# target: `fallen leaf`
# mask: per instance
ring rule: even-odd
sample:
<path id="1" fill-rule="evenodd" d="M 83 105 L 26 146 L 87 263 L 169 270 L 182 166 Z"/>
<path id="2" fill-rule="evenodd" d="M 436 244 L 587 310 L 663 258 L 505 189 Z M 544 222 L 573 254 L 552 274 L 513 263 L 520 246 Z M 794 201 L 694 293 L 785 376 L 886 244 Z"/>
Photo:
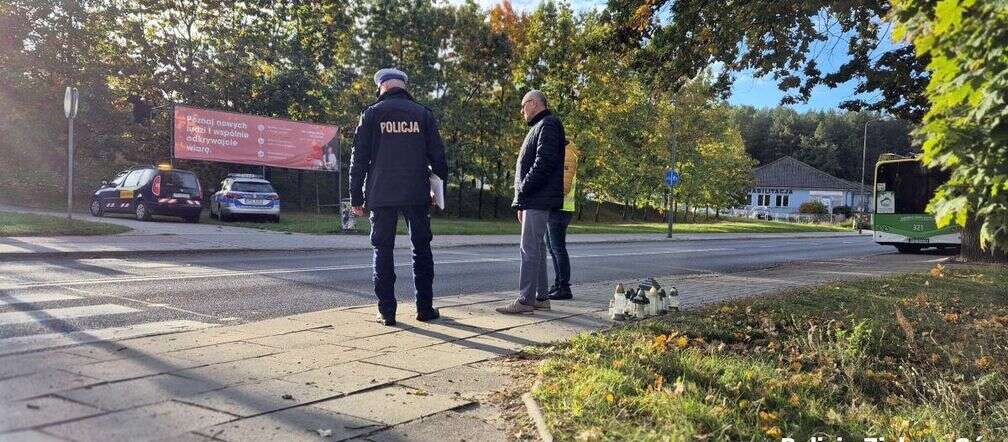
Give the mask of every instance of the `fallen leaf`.
<path id="1" fill-rule="evenodd" d="M 294 397 L 290 394 L 284 394 L 283 396 L 282 394 L 282 399 L 287 400 L 294 400 Z"/>
<path id="2" fill-rule="evenodd" d="M 782 430 L 779 427 L 775 426 L 765 430 L 765 434 L 773 440 L 777 440 L 781 439 L 783 434 Z"/>
<path id="3" fill-rule="evenodd" d="M 680 377 L 675 383 L 675 385 L 672 393 L 674 397 L 675 396 L 679 396 L 682 395 L 685 391 L 685 386 Z"/>
<path id="4" fill-rule="evenodd" d="M 651 348 L 652 352 L 657 353 L 661 353 L 666 351 L 667 347 L 666 345 L 668 340 L 668 335 L 657 335 L 653 340 L 651 344 Z"/>
<path id="5" fill-rule="evenodd" d="M 332 430 L 330 429 L 317 429 L 316 432 L 319 436 L 324 438 L 331 437 L 332 435 Z"/>
<path id="6" fill-rule="evenodd" d="M 602 430 L 598 427 L 594 427 L 583 431 L 575 438 L 576 441 L 581 442 L 593 442 L 597 441 L 602 440 L 604 434 Z"/>
<path id="7" fill-rule="evenodd" d="M 991 356 L 985 355 L 977 359 L 976 362 L 977 367 L 981 369 L 986 370 L 994 366 L 994 360 Z"/>
<path id="8" fill-rule="evenodd" d="M 774 412 L 770 412 L 760 411 L 758 416 L 761 427 L 768 427 L 774 425 L 778 422 L 780 417 L 778 413 Z"/>
<path id="9" fill-rule="evenodd" d="M 681 349 L 685 349 L 688 345 L 688 338 L 685 336 L 680 336 L 674 340 L 674 344 L 677 348 Z"/>
<path id="10" fill-rule="evenodd" d="M 944 276 L 944 272 L 945 268 L 942 264 L 938 264 L 930 270 L 930 275 L 935 278 L 941 278 Z"/>

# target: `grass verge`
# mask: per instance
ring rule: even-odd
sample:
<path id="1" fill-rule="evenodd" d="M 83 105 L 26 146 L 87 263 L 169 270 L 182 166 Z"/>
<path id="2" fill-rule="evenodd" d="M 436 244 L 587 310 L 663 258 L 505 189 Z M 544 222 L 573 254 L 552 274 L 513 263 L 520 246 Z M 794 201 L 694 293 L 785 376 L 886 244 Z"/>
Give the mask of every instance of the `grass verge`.
<path id="1" fill-rule="evenodd" d="M 111 224 L 87 221 L 75 219 L 71 220 L 62 217 L 22 213 L 6 212 L 0 212 L 0 237 L 25 236 L 55 236 L 78 235 L 104 235 L 121 233 L 131 230 L 127 227 Z"/>
<path id="2" fill-rule="evenodd" d="M 849 228 L 830 225 L 798 224 L 757 220 L 726 220 L 721 222 L 705 224 L 687 224 L 679 223 L 675 225 L 674 233 L 772 233 L 849 231 Z M 225 223 L 212 219 L 204 214 L 203 223 L 220 224 L 296 233 L 323 234 L 341 233 L 339 219 L 335 215 L 327 214 L 321 215 L 302 213 L 283 213 L 280 223 L 254 222 L 248 220 Z M 505 220 L 482 220 L 447 218 L 432 218 L 432 232 L 437 235 L 477 235 L 500 234 L 520 234 L 520 226 L 517 221 Z M 658 234 L 667 232 L 667 226 L 662 223 L 588 223 L 582 224 L 574 223 L 569 228 L 569 234 Z M 366 218 L 357 220 L 357 232 L 369 232 L 370 225 Z M 403 222 L 398 222 L 399 233 L 406 233 L 406 228 Z"/>
<path id="3" fill-rule="evenodd" d="M 801 289 L 777 296 L 718 305 L 669 317 L 616 327 L 606 332 L 581 335 L 565 343 L 531 349 L 527 357 L 539 359 L 540 386 L 534 392 L 558 440 L 780 440 L 785 437 L 801 441 L 817 435 L 828 441 L 883 437 L 887 440 L 977 440 L 1007 440 L 1008 428 L 1008 267 L 946 269 L 938 266 L 929 274 L 909 274 Z"/>

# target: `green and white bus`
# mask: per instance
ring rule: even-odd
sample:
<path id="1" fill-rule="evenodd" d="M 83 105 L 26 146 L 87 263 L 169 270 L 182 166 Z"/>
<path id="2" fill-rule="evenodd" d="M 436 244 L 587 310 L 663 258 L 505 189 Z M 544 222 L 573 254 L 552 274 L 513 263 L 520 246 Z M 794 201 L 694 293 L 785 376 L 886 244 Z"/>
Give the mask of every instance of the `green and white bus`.
<path id="1" fill-rule="evenodd" d="M 938 229 L 934 215 L 925 212 L 926 206 L 935 194 L 937 188 L 949 179 L 948 172 L 925 168 L 920 158 L 909 158 L 888 154 L 883 156 L 876 165 L 874 187 L 874 212 L 872 216 L 872 226 L 874 233 L 874 239 L 878 244 L 895 246 L 900 253 L 910 253 L 917 252 L 925 248 L 952 249 L 958 248 L 961 243 L 960 233 L 954 225 Z"/>

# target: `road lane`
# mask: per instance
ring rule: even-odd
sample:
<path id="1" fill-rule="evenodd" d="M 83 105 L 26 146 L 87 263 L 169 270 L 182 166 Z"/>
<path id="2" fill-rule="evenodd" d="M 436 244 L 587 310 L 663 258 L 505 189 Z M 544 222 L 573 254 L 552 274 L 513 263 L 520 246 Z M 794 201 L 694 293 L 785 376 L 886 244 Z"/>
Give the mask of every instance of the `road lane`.
<path id="1" fill-rule="evenodd" d="M 171 324 L 184 320 L 196 327 L 226 323 L 231 324 L 330 308 L 372 303 L 370 251 L 328 251 L 324 252 L 301 252 L 241 253 L 129 259 L 42 260 L 0 264 L 0 317 L 35 319 L 0 324 L 0 352 L 5 338 L 97 331 L 156 323 Z M 570 244 L 573 280 L 580 283 L 616 280 L 632 281 L 644 277 L 737 272 L 775 266 L 789 262 L 839 259 L 891 252 L 890 248 L 876 246 L 869 237 L 826 238 Z M 515 290 L 519 263 L 515 246 L 485 246 L 434 249 L 436 267 L 435 296 L 449 296 L 481 292 Z M 409 251 L 397 251 L 397 295 L 403 303 L 413 302 Z M 58 309 L 96 313 L 50 317 L 45 314 Z"/>

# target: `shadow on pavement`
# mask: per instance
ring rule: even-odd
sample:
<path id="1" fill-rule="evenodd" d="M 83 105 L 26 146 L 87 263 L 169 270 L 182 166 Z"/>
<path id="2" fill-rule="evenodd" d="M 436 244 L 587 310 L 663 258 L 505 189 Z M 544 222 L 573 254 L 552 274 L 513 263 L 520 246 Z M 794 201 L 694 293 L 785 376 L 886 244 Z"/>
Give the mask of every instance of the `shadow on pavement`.
<path id="1" fill-rule="evenodd" d="M 89 346 L 114 353 L 125 352 L 131 356 L 120 359 L 141 363 L 156 373 L 134 378 L 103 381 L 72 389 L 89 388 L 144 378 L 154 379 L 161 374 L 217 364 L 206 364 L 194 366 L 179 366 L 152 354 L 144 354 L 142 348 L 132 348 L 120 341 L 116 342 L 99 340 L 94 336 L 81 331 L 74 339 L 84 338 L 97 339 L 97 342 L 81 340 Z M 346 394 L 340 393 L 326 398 L 304 403 L 295 403 L 289 406 L 281 406 L 269 411 L 242 418 L 238 417 L 219 425 L 270 414 L 276 423 L 284 424 L 292 428 L 303 428 L 307 431 L 312 429 L 305 427 L 306 422 L 327 422 L 331 429 L 336 426 L 353 429 L 360 426 L 360 421 L 341 420 L 335 412 L 326 412 L 306 409 L 299 413 L 281 411 L 329 400 Z M 262 399 L 227 387 L 232 386 L 204 376 L 197 376 L 187 373 L 185 377 L 211 385 L 213 389 L 207 390 L 218 393 L 235 403 L 253 408 L 264 406 Z M 25 313 L 36 319 L 38 323 L 57 331 L 56 325 L 69 329 L 74 329 L 68 323 L 41 310 L 31 310 L 27 304 L 16 303 L 18 299 L 0 290 L 0 301 L 7 301 L 17 311 Z M 64 421 L 50 422 L 43 425 L 49 426 L 92 418 L 99 416 L 128 411 L 128 409 L 112 411 Z M 6 402 L 17 402 L 46 397 L 59 391 L 29 397 L 1 398 Z M 3 434 L 28 429 L 32 427 L 18 427 L 13 427 L 0 431 L 0 440 Z M 4 382 L 41 373 L 46 367 L 39 367 L 39 372 L 5 379 Z M 165 385 L 164 391 L 171 392 L 170 387 Z M 340 435 L 339 431 L 332 429 L 334 435 Z M 5 357 L 17 357 L 16 353 Z"/>

